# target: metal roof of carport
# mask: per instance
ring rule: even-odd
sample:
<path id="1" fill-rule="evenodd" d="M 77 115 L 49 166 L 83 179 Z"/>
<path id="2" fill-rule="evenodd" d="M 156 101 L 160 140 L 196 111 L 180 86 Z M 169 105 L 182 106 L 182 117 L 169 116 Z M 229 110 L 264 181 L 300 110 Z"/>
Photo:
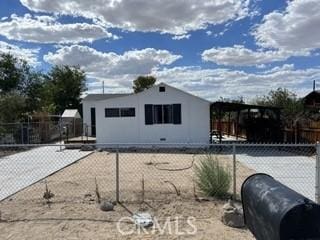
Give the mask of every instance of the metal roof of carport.
<path id="1" fill-rule="evenodd" d="M 210 105 L 214 108 L 222 111 L 223 112 L 233 112 L 249 109 L 254 109 L 267 110 L 271 110 L 280 111 L 281 109 L 281 108 L 270 106 L 253 105 L 241 103 L 224 102 L 218 101 L 216 102 L 214 102 Z"/>

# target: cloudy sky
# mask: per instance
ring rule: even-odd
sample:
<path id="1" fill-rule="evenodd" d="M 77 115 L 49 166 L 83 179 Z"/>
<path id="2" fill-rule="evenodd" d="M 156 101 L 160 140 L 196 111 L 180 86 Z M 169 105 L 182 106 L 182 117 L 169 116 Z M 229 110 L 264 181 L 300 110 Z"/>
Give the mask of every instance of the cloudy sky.
<path id="1" fill-rule="evenodd" d="M 318 80 L 320 88 L 320 0 L 266 0 L 129 0 L 0 0 L 0 52 L 9 52 L 21 58 L 25 59 L 37 69 L 46 71 L 54 64 L 80 65 L 86 72 L 89 92 L 100 92 L 104 80 L 106 92 L 131 92 L 132 80 L 139 75 L 153 74 L 159 80 L 213 101 L 221 97 L 233 99 L 241 96 L 248 100 L 279 87 L 285 87 L 301 96 L 312 90 L 312 80 Z"/>

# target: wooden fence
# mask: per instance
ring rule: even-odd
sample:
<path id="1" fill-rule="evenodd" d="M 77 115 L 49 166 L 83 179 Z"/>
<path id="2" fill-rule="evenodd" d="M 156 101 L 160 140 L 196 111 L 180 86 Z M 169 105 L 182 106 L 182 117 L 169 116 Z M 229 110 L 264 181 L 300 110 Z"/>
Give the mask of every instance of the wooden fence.
<path id="1" fill-rule="evenodd" d="M 320 141 L 320 127 L 319 129 L 311 128 L 301 128 L 297 127 L 299 128 L 287 129 L 289 128 L 284 129 L 284 142 L 291 143 L 315 143 Z"/>
<path id="2" fill-rule="evenodd" d="M 310 124 L 306 127 L 299 127 L 299 125 L 295 128 L 287 128 L 283 129 L 281 134 L 283 137 L 283 142 L 286 143 L 313 143 L 320 142 L 320 123 L 314 122 L 310 122 Z M 221 129 L 223 135 L 233 136 L 236 137 L 236 123 L 232 121 L 230 122 L 226 121 L 222 121 L 220 124 L 221 124 Z M 242 138 L 246 138 L 246 129 L 240 126 L 239 125 L 238 133 L 238 137 Z M 215 130 L 219 130 L 220 128 L 220 127 L 219 122 L 215 121 L 213 122 L 212 123 L 212 129 Z"/>

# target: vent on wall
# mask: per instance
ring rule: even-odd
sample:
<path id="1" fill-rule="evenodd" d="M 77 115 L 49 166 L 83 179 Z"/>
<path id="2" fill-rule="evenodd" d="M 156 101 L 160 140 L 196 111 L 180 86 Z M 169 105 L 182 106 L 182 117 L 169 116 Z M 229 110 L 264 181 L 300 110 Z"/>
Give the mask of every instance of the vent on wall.
<path id="1" fill-rule="evenodd" d="M 160 141 L 166 141 L 166 138 L 160 138 Z"/>
<path id="2" fill-rule="evenodd" d="M 165 90 L 166 90 L 164 86 L 160 86 L 159 88 L 159 92 L 165 92 Z"/>

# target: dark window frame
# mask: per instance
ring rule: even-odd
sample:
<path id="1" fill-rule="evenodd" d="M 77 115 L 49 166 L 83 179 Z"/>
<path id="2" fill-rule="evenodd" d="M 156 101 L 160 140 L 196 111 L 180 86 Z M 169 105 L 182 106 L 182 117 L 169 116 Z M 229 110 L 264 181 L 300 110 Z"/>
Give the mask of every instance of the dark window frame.
<path id="1" fill-rule="evenodd" d="M 166 92 L 166 87 L 164 86 L 160 86 L 159 88 L 159 92 Z"/>
<path id="2" fill-rule="evenodd" d="M 116 118 L 120 117 L 120 108 L 105 108 L 105 118 Z M 119 112 L 116 114 L 114 113 Z"/>
<path id="3" fill-rule="evenodd" d="M 153 104 L 155 105 L 149 104 L 145 104 L 145 124 L 147 125 L 151 125 L 156 124 L 154 125 L 165 124 L 173 124 L 178 125 L 182 124 L 181 118 L 182 118 L 181 108 L 181 104 Z"/>
<path id="4" fill-rule="evenodd" d="M 174 121 L 173 120 L 174 112 L 173 114 L 174 109 L 173 111 L 173 105 L 171 104 L 166 104 L 162 106 L 163 114 L 163 124 L 173 124 Z"/>
<path id="5" fill-rule="evenodd" d="M 136 116 L 135 112 L 135 108 L 131 108 L 130 107 L 126 108 L 120 108 L 120 117 L 134 117 Z M 128 112 L 125 112 L 126 111 Z"/>
<path id="6" fill-rule="evenodd" d="M 120 118 L 125 117 L 123 118 L 131 117 L 136 117 L 135 108 L 131 107 L 126 107 L 124 108 L 105 108 L 105 118 Z M 131 114 L 125 114 L 124 111 L 131 111 Z M 117 113 L 115 115 L 115 112 L 119 112 Z M 114 111 L 113 113 L 111 112 Z"/>

